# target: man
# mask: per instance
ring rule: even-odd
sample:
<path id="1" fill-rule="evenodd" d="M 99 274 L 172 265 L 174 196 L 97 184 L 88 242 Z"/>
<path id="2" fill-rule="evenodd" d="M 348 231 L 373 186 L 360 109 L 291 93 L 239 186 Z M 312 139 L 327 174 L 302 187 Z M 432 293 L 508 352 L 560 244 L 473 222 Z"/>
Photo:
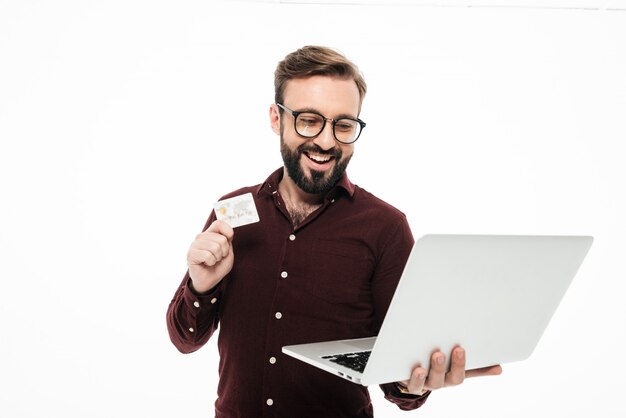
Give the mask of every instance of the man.
<path id="1" fill-rule="evenodd" d="M 275 102 L 269 112 L 271 127 L 280 138 L 284 165 L 260 185 L 239 189 L 225 198 L 252 192 L 260 221 L 234 229 L 211 213 L 204 230 L 191 244 L 187 258 L 189 268 L 168 309 L 167 322 L 171 340 L 181 352 L 188 353 L 199 349 L 219 326 L 220 377 L 216 407 L 216 417 L 373 417 L 373 412 L 367 388 L 344 380 L 281 353 L 281 346 L 317 341 L 365 337 L 377 335 L 414 240 L 404 214 L 351 182 L 345 172 L 365 123 L 358 118 L 367 87 L 356 66 L 336 51 L 327 48 L 308 46 L 289 54 L 279 63 L 275 73 Z M 424 403 L 432 390 L 461 383 L 465 377 L 500 373 L 500 366 L 465 372 L 464 350 L 458 346 L 451 354 L 451 370 L 445 371 L 445 353 L 433 353 L 429 375 L 424 367 L 416 367 L 409 381 L 380 385 L 386 398 L 405 410 L 416 409 Z M 432 320 L 425 311 L 420 316 L 422 321 Z"/>

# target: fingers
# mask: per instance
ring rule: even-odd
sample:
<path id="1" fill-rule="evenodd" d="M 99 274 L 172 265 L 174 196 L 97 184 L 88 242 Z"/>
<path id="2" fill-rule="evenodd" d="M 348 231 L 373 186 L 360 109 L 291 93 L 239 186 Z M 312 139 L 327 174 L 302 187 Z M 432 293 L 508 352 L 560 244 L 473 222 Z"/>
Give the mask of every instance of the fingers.
<path id="1" fill-rule="evenodd" d="M 444 353 L 440 352 L 435 352 L 431 358 L 431 364 L 429 373 L 424 385 L 428 390 L 438 389 L 449 386 L 455 386 L 464 382 L 466 376 L 465 365 L 465 352 L 461 347 L 457 347 L 451 352 L 450 368 L 447 372 L 446 363 L 446 357 Z"/>
<path id="2" fill-rule="evenodd" d="M 416 367 L 413 371 L 410 378 L 409 382 L 402 382 L 412 394 L 422 394 L 425 390 L 425 384 L 427 375 L 427 371 L 421 367 Z"/>
<path id="3" fill-rule="evenodd" d="M 499 365 L 470 370 L 465 370 L 466 364 L 466 354 L 464 349 L 460 347 L 456 347 L 451 351 L 450 366 L 450 370 L 446 369 L 446 358 L 445 354 L 439 351 L 435 352 L 431 357 L 430 370 L 428 371 L 419 366 L 414 369 L 412 373 L 409 381 L 402 382 L 408 389 L 412 393 L 421 395 L 428 390 L 434 390 L 450 386 L 454 386 L 462 384 L 466 378 L 488 376 L 495 376 L 502 373 L 502 367 Z"/>
<path id="4" fill-rule="evenodd" d="M 205 265 L 210 267 L 216 264 L 223 258 L 228 254 L 224 255 L 221 251 L 217 251 L 213 252 L 208 250 L 201 250 L 190 248 L 188 254 L 188 265 Z"/>
<path id="5" fill-rule="evenodd" d="M 234 233 L 232 228 L 226 223 L 221 221 L 215 221 L 208 229 L 197 236 L 190 247 L 188 253 L 188 265 L 198 265 L 203 264 L 210 267 L 218 263 L 223 259 L 228 256 L 231 250 L 231 244 Z"/>
<path id="6" fill-rule="evenodd" d="M 227 257 L 230 251 L 230 247 L 226 238 L 222 236 L 214 234 L 209 235 L 200 234 L 194 241 L 190 247 L 188 252 L 187 259 L 189 265 L 199 265 L 203 264 L 210 267 L 215 265 L 224 258 Z"/>
<path id="7" fill-rule="evenodd" d="M 197 235 L 189 248 L 187 255 L 187 262 L 193 289 L 199 293 L 207 292 L 218 284 L 231 271 L 234 261 L 234 256 L 232 243 L 232 239 L 234 235 L 233 230 L 228 224 L 222 221 L 215 221 L 203 232 Z"/>
<path id="8" fill-rule="evenodd" d="M 462 384 L 466 376 L 465 365 L 466 364 L 465 357 L 465 351 L 460 347 L 456 347 L 451 354 L 451 366 L 449 371 L 446 376 L 446 385 L 457 385 Z"/>
<path id="9" fill-rule="evenodd" d="M 425 385 L 430 389 L 438 389 L 444 387 L 445 383 L 446 373 L 446 356 L 441 352 L 435 352 L 431 357 L 430 369 Z"/>

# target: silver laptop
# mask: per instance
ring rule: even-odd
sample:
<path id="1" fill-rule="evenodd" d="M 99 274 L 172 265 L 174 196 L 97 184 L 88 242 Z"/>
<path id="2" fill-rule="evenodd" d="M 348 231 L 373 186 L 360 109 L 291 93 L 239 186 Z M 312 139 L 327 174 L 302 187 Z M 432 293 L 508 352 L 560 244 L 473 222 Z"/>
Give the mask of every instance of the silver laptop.
<path id="1" fill-rule="evenodd" d="M 531 355 L 592 244 L 593 238 L 588 236 L 515 236 L 493 235 L 425 235 L 415 243 L 410 255 L 378 336 L 362 339 L 311 343 L 283 347 L 284 353 L 346 379 L 366 386 L 408 379 L 414 367 L 419 364 L 428 369 L 432 352 L 439 349 L 448 356 L 453 348 L 460 345 L 466 350 L 466 368 L 471 369 L 523 360 Z"/>

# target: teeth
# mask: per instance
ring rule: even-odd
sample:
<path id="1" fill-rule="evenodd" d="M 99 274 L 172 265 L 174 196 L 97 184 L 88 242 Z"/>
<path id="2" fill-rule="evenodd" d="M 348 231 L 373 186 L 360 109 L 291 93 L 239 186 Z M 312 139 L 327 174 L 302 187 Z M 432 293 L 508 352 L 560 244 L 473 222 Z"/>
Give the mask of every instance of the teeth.
<path id="1" fill-rule="evenodd" d="M 325 156 L 325 157 L 317 155 L 309 154 L 308 153 L 309 158 L 310 158 L 315 161 L 321 163 L 327 162 L 332 158 L 329 156 Z"/>

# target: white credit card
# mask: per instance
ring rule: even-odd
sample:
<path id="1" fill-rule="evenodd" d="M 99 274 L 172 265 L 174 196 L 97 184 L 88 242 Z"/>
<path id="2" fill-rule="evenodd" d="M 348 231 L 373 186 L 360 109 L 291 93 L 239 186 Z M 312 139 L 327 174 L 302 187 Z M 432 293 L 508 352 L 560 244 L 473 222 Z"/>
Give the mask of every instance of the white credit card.
<path id="1" fill-rule="evenodd" d="M 214 209 L 218 220 L 222 220 L 226 222 L 233 228 L 257 222 L 259 221 L 258 213 L 251 193 L 248 193 L 223 200 L 214 203 Z"/>

